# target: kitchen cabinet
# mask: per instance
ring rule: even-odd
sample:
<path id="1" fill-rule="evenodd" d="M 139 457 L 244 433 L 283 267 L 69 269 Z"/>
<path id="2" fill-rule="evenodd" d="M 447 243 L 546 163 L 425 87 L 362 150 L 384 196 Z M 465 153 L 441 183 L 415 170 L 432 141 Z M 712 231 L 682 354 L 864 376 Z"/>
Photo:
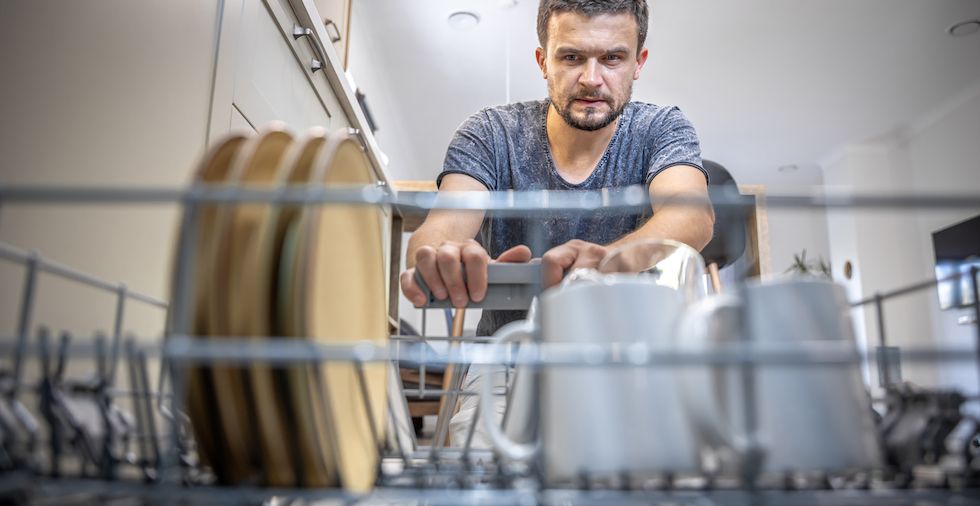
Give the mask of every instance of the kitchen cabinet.
<path id="1" fill-rule="evenodd" d="M 0 184 L 115 186 L 178 188 L 190 182 L 191 172 L 208 146 L 232 130 L 253 130 L 273 120 L 284 121 L 298 132 L 316 124 L 331 129 L 350 127 L 360 129 L 378 183 L 388 181 L 377 146 L 344 75 L 338 51 L 331 43 L 313 0 L 92 0 L 84 3 L 53 0 L 12 0 L 0 3 L 0 68 L 4 68 L 0 117 Z M 123 281 L 136 290 L 166 299 L 169 291 L 169 271 L 180 206 L 173 204 L 106 205 L 4 206 L 0 228 L 0 239 L 105 279 Z M 91 304 L 70 304 L 59 287 L 41 289 L 36 319 L 52 326 L 87 333 L 108 328 L 114 299 L 89 297 Z M 127 313 L 126 328 L 141 336 L 156 336 L 163 325 L 164 315 L 149 309 L 146 316 L 136 309 Z M 18 299 L 23 272 L 0 264 L 1 295 L 5 301 Z M 16 320 L 15 307 L 2 307 L 0 327 L 10 329 Z M 391 216 L 390 209 L 381 209 L 383 234 L 388 238 Z M 304 35 L 294 39 L 296 26 L 302 29 Z M 320 61 L 320 70 L 313 70 L 313 59 Z"/>
<path id="2" fill-rule="evenodd" d="M 330 129 L 349 127 L 359 130 L 379 184 L 388 184 L 388 179 L 376 140 L 368 127 L 368 123 L 355 97 L 353 88 L 344 73 L 341 55 L 333 45 L 316 4 L 311 0 L 226 0 L 220 8 L 218 37 L 214 70 L 214 81 L 208 128 L 209 141 L 216 139 L 244 121 L 253 129 L 274 120 L 283 121 L 299 132 L 315 124 Z"/>
<path id="3" fill-rule="evenodd" d="M 314 0 L 315 7 L 320 14 L 329 37 L 339 55 L 344 69 L 348 69 L 350 23 L 352 0 Z"/>
<path id="4" fill-rule="evenodd" d="M 340 68 L 338 52 L 323 39 L 330 36 L 325 26 L 316 26 L 322 15 L 308 1 L 264 0 L 228 0 L 224 5 L 221 15 L 221 29 L 218 45 L 209 134 L 212 141 L 232 130 L 248 129 L 255 130 L 272 121 L 283 121 L 298 134 L 311 127 L 320 126 L 330 130 L 361 125 L 367 122 L 357 120 L 359 112 L 350 107 L 353 95 Z M 386 259 L 390 250 L 391 211 L 383 206 L 379 213 Z M 372 149 L 373 137 L 369 132 L 361 136 L 368 148 L 367 153 L 372 160 L 379 183 L 386 182 L 383 168 Z M 391 280 L 390 262 L 386 262 L 385 280 Z M 327 1 L 325 7 L 343 10 Z M 348 101 L 346 109 L 341 102 Z"/>
<path id="5" fill-rule="evenodd" d="M 273 121 L 283 121 L 298 132 L 320 125 L 328 130 L 347 127 L 350 123 L 323 73 L 328 61 L 307 23 L 301 23 L 290 4 L 279 0 L 232 0 L 224 4 L 217 56 L 210 133 L 212 139 L 230 130 L 237 113 L 254 129 Z"/>

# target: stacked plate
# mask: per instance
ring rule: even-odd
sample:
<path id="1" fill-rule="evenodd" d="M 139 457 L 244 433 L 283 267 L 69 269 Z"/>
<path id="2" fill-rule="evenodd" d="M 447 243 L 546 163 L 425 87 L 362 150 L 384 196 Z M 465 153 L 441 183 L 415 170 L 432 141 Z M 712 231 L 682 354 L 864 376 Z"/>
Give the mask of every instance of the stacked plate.
<path id="1" fill-rule="evenodd" d="M 198 206 L 193 240 L 193 287 L 190 308 L 191 333 L 202 339 L 220 339 L 231 336 L 260 339 L 275 336 L 335 344 L 359 341 L 387 342 L 387 326 L 382 235 L 383 213 L 375 206 L 330 204 L 302 206 L 244 203 Z M 222 364 L 194 366 L 187 370 L 186 404 L 202 461 L 211 467 L 220 483 L 321 487 L 341 486 L 353 491 L 368 490 L 377 476 L 380 439 L 385 433 L 387 371 L 384 364 L 324 363 L 283 367 L 256 362 L 246 366 Z M 315 128 L 299 139 L 281 126 L 272 126 L 251 137 L 231 136 L 216 144 L 196 171 L 194 184 L 214 188 L 224 184 L 269 189 L 290 185 L 373 186 L 376 180 L 361 143 L 346 130 L 331 133 Z"/>

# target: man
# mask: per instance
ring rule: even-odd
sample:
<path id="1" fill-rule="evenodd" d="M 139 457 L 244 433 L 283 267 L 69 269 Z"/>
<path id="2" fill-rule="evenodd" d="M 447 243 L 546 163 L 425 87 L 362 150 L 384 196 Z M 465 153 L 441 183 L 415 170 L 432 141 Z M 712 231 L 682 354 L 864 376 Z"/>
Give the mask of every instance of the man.
<path id="1" fill-rule="evenodd" d="M 565 273 L 579 267 L 595 267 L 611 249 L 643 239 L 675 239 L 701 250 L 711 239 L 714 214 L 707 200 L 707 177 L 701 165 L 699 142 L 692 126 L 677 108 L 631 102 L 632 82 L 638 78 L 649 53 L 644 46 L 648 23 L 647 0 L 542 0 L 539 8 L 537 62 L 548 85 L 548 100 L 488 108 L 470 117 L 458 129 L 448 149 L 442 173 L 437 178 L 439 192 L 523 190 L 595 190 L 645 184 L 654 202 L 652 217 L 599 212 L 584 216 L 546 217 L 542 227 L 548 251 L 540 252 L 545 288 L 559 282 Z M 424 296 L 414 280 L 416 269 L 439 300 L 449 297 L 456 308 L 486 296 L 488 262 L 528 262 L 533 253 L 526 245 L 530 219 L 486 218 L 483 211 L 433 211 L 408 242 L 407 269 L 401 276 L 402 292 L 417 305 L 424 305 Z M 503 324 L 522 317 L 519 312 L 485 311 L 477 330 L 478 335 L 491 335 Z M 687 201 L 704 198 L 705 206 L 669 205 L 672 199 Z"/>

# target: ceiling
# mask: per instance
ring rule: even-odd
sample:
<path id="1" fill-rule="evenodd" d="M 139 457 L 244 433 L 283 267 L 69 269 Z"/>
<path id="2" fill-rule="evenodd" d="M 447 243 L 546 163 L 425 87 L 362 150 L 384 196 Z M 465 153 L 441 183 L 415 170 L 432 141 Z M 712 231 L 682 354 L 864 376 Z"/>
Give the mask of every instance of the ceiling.
<path id="1" fill-rule="evenodd" d="M 701 133 L 703 155 L 726 165 L 740 182 L 785 186 L 820 184 L 819 161 L 844 146 L 896 132 L 943 107 L 964 91 L 980 86 L 980 34 L 953 38 L 945 30 L 956 21 L 980 18 L 980 0 L 651 0 L 651 23 L 647 43 L 651 56 L 634 88 L 634 100 L 680 106 Z M 547 89 L 534 61 L 536 0 L 483 0 L 355 0 L 353 12 L 350 71 L 367 96 L 379 126 L 378 140 L 390 159 L 394 178 L 430 179 L 438 173 L 452 132 L 467 116 L 489 105 L 544 98 Z M 449 26 L 448 15 L 461 9 L 478 13 L 482 22 L 469 30 Z M 799 167 L 793 171 L 776 170 L 789 164 Z"/>

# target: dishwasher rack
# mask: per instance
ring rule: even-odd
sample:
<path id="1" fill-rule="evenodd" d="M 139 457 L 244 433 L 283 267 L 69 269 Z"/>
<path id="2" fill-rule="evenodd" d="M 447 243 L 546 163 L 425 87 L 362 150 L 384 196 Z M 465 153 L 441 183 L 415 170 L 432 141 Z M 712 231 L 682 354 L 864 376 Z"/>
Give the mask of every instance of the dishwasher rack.
<path id="1" fill-rule="evenodd" d="M 0 204 L 184 203 L 185 208 L 174 305 L 83 273 L 31 252 L 0 243 L 0 259 L 24 266 L 24 278 L 16 336 L 0 340 L 3 357 L 11 357 L 10 370 L 0 370 L 0 428 L 5 433 L 0 463 L 0 498 L 45 503 L 68 504 L 131 498 L 150 504 L 303 504 L 325 500 L 351 504 L 832 504 L 972 504 L 980 500 L 980 472 L 967 472 L 934 488 L 916 488 L 916 483 L 895 483 L 893 473 L 878 470 L 847 476 L 785 476 L 780 484 L 761 483 L 750 472 L 733 481 L 705 474 L 683 475 L 667 473 L 642 483 L 581 477 L 578 483 L 554 489 L 542 484 L 538 467 L 504 462 L 489 450 L 445 447 L 440 441 L 449 417 L 441 412 L 435 443 L 406 451 L 398 445 L 384 446 L 376 489 L 366 495 L 337 490 L 218 487 L 198 461 L 181 398 L 183 371 L 191 363 L 263 361 L 274 364 L 349 362 L 358 364 L 410 360 L 423 369 L 428 365 L 515 364 L 519 362 L 511 353 L 496 357 L 479 348 L 489 337 L 458 338 L 475 346 L 454 348 L 446 357 L 428 357 L 424 347 L 406 351 L 401 344 L 424 344 L 448 337 L 393 335 L 391 344 L 322 345 L 296 341 L 200 340 L 187 335 L 187 306 L 179 301 L 188 300 L 194 219 L 196 205 L 252 202 L 313 205 L 348 204 L 393 206 L 396 210 L 461 209 L 491 210 L 499 216 L 595 211 L 600 208 L 630 212 L 650 206 L 649 196 L 642 190 L 618 194 L 563 192 L 502 193 L 474 197 L 393 194 L 382 187 L 342 188 L 308 187 L 272 190 L 193 187 L 189 189 L 18 187 L 0 189 Z M 980 351 L 950 348 L 897 350 L 889 347 L 881 325 L 880 346 L 874 354 L 832 350 L 817 355 L 796 353 L 766 354 L 735 349 L 706 353 L 648 351 L 625 358 L 605 346 L 572 349 L 528 343 L 531 352 L 523 362 L 538 367 L 570 366 L 649 367 L 706 364 L 743 368 L 749 375 L 756 364 L 780 364 L 807 367 L 873 362 L 888 372 L 894 363 L 980 363 Z M 115 294 L 117 302 L 110 335 L 61 336 L 57 345 L 43 325 L 33 330 L 32 308 L 41 272 Z M 815 195 L 767 195 L 769 208 L 980 208 L 980 196 L 869 196 Z M 146 304 L 168 313 L 163 342 L 147 344 L 120 332 L 130 303 Z M 101 439 L 88 437 L 84 423 L 64 411 L 66 393 L 86 399 L 104 421 Z M 930 280 L 852 303 L 856 306 L 873 305 L 880 319 L 886 302 L 916 291 L 933 289 L 938 281 Z M 67 361 L 94 359 L 97 373 L 88 382 L 66 384 L 63 375 Z M 715 207 L 737 213 L 747 205 L 739 198 L 712 200 Z M 455 398 L 478 393 L 463 389 L 457 377 L 451 388 L 433 392 Z M 25 381 L 23 368 L 32 360 L 40 365 L 41 379 Z M 118 367 L 125 366 L 129 384 L 122 387 Z M 158 360 L 160 373 L 151 381 L 149 369 Z M 970 273 L 976 302 L 977 268 Z M 404 394 L 425 395 L 424 379 L 419 389 Z M 747 405 L 753 406 L 753 392 L 746 388 Z M 965 402 L 977 402 L 977 394 L 969 394 Z M 980 304 L 974 303 L 974 313 L 980 317 Z M 389 405 L 392 418 L 400 407 Z"/>

